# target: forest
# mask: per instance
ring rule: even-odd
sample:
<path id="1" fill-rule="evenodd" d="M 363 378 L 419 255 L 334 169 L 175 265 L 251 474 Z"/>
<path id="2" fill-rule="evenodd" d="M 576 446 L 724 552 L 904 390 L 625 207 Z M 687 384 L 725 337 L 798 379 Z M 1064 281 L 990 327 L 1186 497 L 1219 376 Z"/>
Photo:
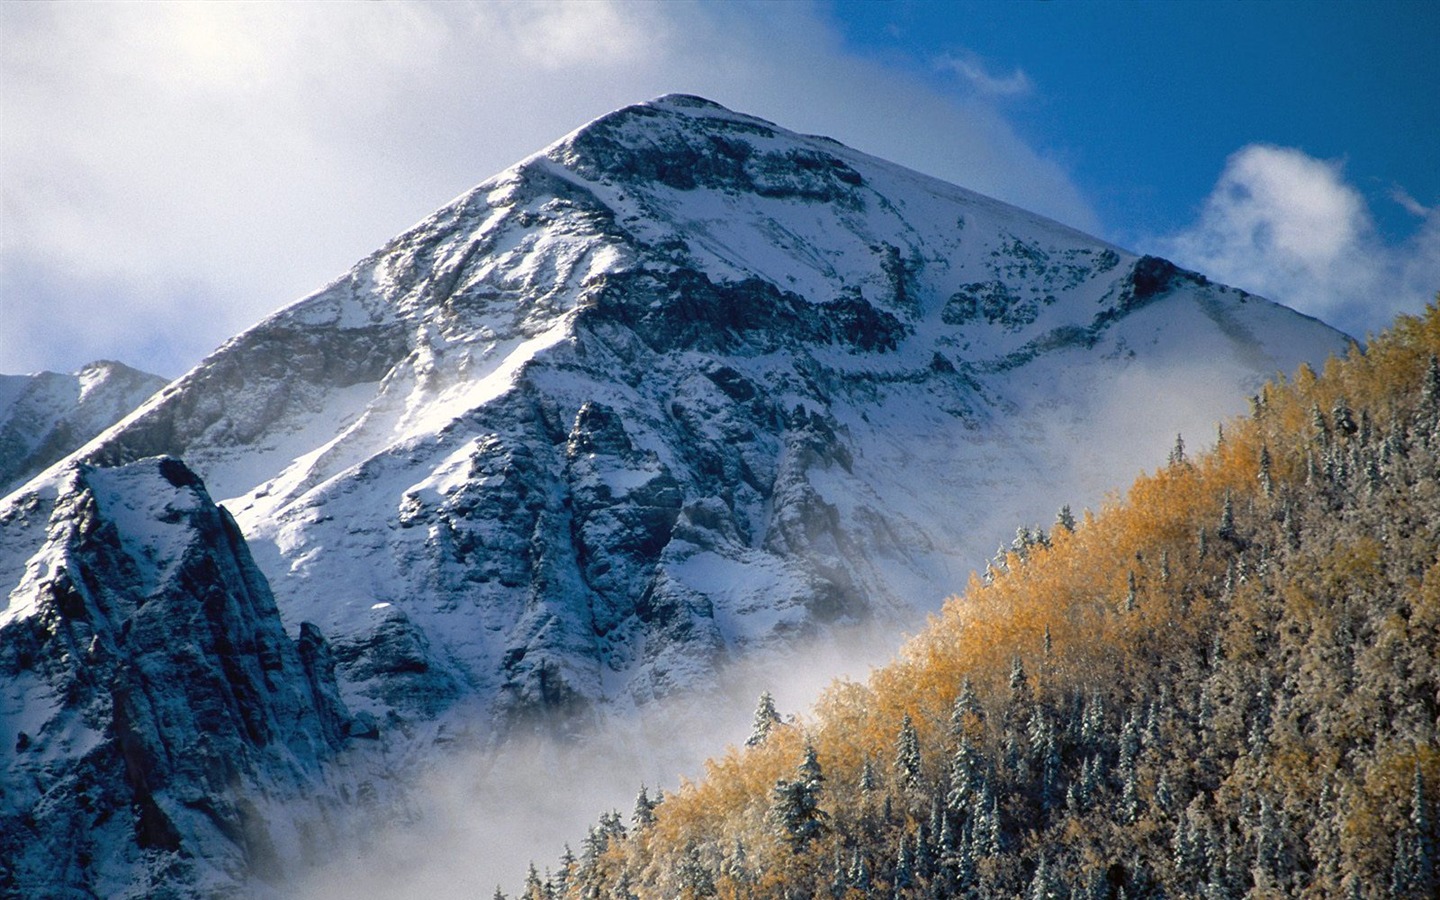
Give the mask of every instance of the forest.
<path id="1" fill-rule="evenodd" d="M 1252 399 L 1251 415 L 1223 424 L 1209 451 L 1189 456 L 1180 437 L 1167 463 L 1094 513 L 1063 509 L 1049 528 L 1027 527 L 887 665 L 862 682 L 838 681 L 807 715 L 784 717 L 762 696 L 751 740 L 710 762 L 702 778 L 660 798 L 642 790 L 633 811 L 608 813 L 552 868 L 533 872 L 517 896 L 540 898 L 846 898 L 1435 897 L 1440 834 L 1440 564 L 1440 305 L 1440 301 L 1316 372 L 1306 368 L 1271 383 Z"/>

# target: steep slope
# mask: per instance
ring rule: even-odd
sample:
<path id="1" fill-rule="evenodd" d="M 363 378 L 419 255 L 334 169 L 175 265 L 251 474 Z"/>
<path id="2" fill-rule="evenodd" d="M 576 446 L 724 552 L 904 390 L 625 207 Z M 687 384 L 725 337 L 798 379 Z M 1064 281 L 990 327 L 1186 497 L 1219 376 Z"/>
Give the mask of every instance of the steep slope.
<path id="1" fill-rule="evenodd" d="M 4 493 L 75 450 L 126 415 L 165 385 L 166 380 L 115 362 L 99 360 L 71 374 L 44 372 L 32 375 L 0 375 L 0 493 Z"/>
<path id="2" fill-rule="evenodd" d="M 5 536 L 39 526 L 49 535 L 44 551 L 28 562 L 23 579 L 33 606 L 0 627 L 0 860 L 0 894 L 25 897 L 238 895 L 243 878 L 271 878 L 326 848 L 326 807 L 338 803 L 326 765 L 334 760 L 350 729 L 350 717 L 340 702 L 328 646 L 312 625 L 301 625 L 298 643 L 286 635 L 278 610 L 231 517 L 212 503 L 200 480 L 179 461 L 163 457 L 109 469 L 74 468 L 48 505 L 9 507 L 0 519 Z"/>
<path id="3" fill-rule="evenodd" d="M 688 97 L 672 96 L 607 115 L 471 191 L 358 264 L 342 279 L 240 335 L 95 440 L 0 501 L 0 586 L 6 715 L 5 832 L 21 878 L 40 879 L 46 859 L 69 860 L 55 883 L 104 894 L 235 890 L 246 875 L 294 874 L 347 816 L 322 814 L 382 795 L 465 743 L 495 743 L 525 720 L 578 726 L 666 696 L 707 689 L 729 660 L 774 654 L 860 624 L 892 632 L 919 618 L 1018 521 L 1047 521 L 1058 501 L 1083 504 L 1164 454 L 1177 431 L 1202 435 L 1270 375 L 1344 347 L 1344 336 L 1296 313 L 877 159 Z"/>
<path id="4" fill-rule="evenodd" d="M 819 138 L 801 136 L 693 97 L 671 96 L 609 114 L 471 191 L 362 262 L 336 283 L 238 336 L 83 454 L 98 465 L 167 453 L 185 458 L 234 512 L 288 617 L 313 621 L 333 637 L 346 699 L 357 708 L 416 721 L 458 706 L 468 714 L 585 711 L 598 701 L 631 704 L 704 683 L 727 658 L 852 623 L 915 621 L 1017 521 L 1047 521 L 1055 497 L 1083 504 L 1163 453 L 1177 431 L 1202 434 L 1269 375 L 1344 347 L 1342 335 L 1288 310 Z M 21 547 L 0 565 L 12 610 L 26 607 Z M 33 485 L 9 503 L 50 502 Z"/>
<path id="5" fill-rule="evenodd" d="M 1010 556 L 991 584 L 977 581 L 866 684 L 838 682 L 805 721 L 773 725 L 760 743 L 710 764 L 708 777 L 655 806 L 638 805 L 631 832 L 618 816 L 602 818 L 581 855 L 559 869 L 546 896 L 605 897 L 1253 897 L 1266 896 L 1433 897 L 1440 884 L 1440 363 L 1440 306 L 1404 319 L 1362 353 L 1264 390 L 1251 418 L 1226 424 L 1224 443 L 1200 458 L 1184 459 L 1136 482 L 1125 502 Z M 540 897 L 537 878 L 521 896 Z"/>

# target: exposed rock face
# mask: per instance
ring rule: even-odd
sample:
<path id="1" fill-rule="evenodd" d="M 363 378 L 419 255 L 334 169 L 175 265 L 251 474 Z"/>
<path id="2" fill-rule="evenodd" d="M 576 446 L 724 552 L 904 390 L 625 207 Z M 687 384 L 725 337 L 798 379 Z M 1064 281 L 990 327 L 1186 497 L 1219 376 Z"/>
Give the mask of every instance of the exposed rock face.
<path id="1" fill-rule="evenodd" d="M 270 850 L 249 838 L 247 797 L 291 797 L 347 733 L 398 758 L 424 758 L 449 722 L 479 722 L 491 737 L 522 721 L 571 722 L 708 685 L 727 660 L 776 651 L 859 622 L 901 628 L 934 607 L 1022 523 L 1047 523 L 1062 502 L 1083 506 L 1163 457 L 1178 432 L 1204 436 L 1268 376 L 1344 348 L 1344 337 L 1312 319 L 878 159 L 689 97 L 671 96 L 610 114 L 465 194 L 322 290 L 239 335 L 85 450 L 77 476 L 57 466 L 0 506 L 0 621 L 12 638 L 6 697 L 13 708 L 58 709 L 41 720 L 86 723 L 67 746 L 57 736 L 71 724 L 22 727 L 56 762 L 55 776 L 26 748 L 6 775 L 13 821 L 38 836 L 31 810 L 52 794 L 83 811 L 81 773 L 107 792 L 93 814 L 112 832 L 56 847 L 88 879 L 152 857 L 206 859 L 212 873 L 267 866 Z M 171 463 L 142 460 L 179 456 L 226 502 L 256 557 L 251 565 L 233 524 Z M 193 743 L 234 785 L 222 788 L 173 752 L 213 724 L 224 737 Z M 291 626 L 304 621 L 297 644 L 282 637 L 261 570 Z M 84 688 L 92 635 L 105 677 Z M 194 636 L 159 647 L 146 642 L 168 630 Z"/>
<path id="2" fill-rule="evenodd" d="M 162 457 L 111 469 L 72 469 L 45 524 L 50 541 L 24 574 L 36 607 L 0 628 L 0 739 L 5 747 L 4 792 L 0 797 L 0 855 L 12 863 L 0 870 L 2 890 L 24 896 L 158 896 L 168 889 L 224 892 L 245 876 L 266 876 L 324 845 L 321 810 L 303 803 L 304 794 L 324 782 L 323 768 L 345 741 L 349 718 L 337 691 L 327 645 L 314 627 L 304 627 L 299 646 L 287 637 L 265 579 L 256 568 L 232 518 L 212 502 L 197 476 L 177 460 Z M 7 510 L 3 526 L 23 528 L 24 509 Z"/>
<path id="3" fill-rule="evenodd" d="M 116 422 L 165 385 L 166 380 L 112 361 L 97 361 L 71 374 L 47 372 L 26 376 L 12 375 L 0 376 L 0 495 L 72 452 Z"/>

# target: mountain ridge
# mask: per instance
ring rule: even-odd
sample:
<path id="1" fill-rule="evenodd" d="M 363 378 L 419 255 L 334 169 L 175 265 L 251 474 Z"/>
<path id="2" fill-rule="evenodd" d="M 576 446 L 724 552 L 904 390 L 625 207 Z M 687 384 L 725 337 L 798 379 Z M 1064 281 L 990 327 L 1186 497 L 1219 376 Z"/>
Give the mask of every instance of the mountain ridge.
<path id="1" fill-rule="evenodd" d="M 0 502 L 0 628 L 17 628 L 44 610 L 57 513 L 75 462 L 103 469 L 181 457 L 233 517 L 286 622 L 310 622 L 332 649 L 338 695 L 361 731 L 398 759 L 424 762 L 440 739 L 485 746 L 529 721 L 569 728 L 707 686 L 725 665 L 862 625 L 898 629 L 916 621 L 1017 522 L 1047 520 L 1056 501 L 1093 502 L 1121 476 L 1157 459 L 1177 431 L 1201 432 L 1272 374 L 1344 348 L 1344 336 L 1292 311 L 845 147 L 676 95 L 606 115 L 471 190 L 358 263 L 347 275 L 235 337 L 96 440 Z"/>

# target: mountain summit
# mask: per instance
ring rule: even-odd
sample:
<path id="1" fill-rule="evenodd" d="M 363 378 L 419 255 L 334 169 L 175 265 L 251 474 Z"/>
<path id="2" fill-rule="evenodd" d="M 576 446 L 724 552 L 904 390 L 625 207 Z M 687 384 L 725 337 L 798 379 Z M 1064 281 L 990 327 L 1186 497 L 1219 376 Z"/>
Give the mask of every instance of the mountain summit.
<path id="1" fill-rule="evenodd" d="M 819 137 L 803 136 L 695 97 L 672 95 L 608 114 L 466 193 L 317 292 L 240 334 L 116 426 L 0 503 L 0 635 L 37 634 L 35 651 L 6 670 L 12 699 L 32 710 L 40 734 L 61 716 L 34 698 L 55 689 L 45 661 L 65 652 L 46 622 L 66 620 L 67 520 L 94 474 L 158 457 L 182 460 L 232 515 L 286 622 L 328 639 L 339 697 L 313 676 L 301 695 L 328 711 L 329 737 L 359 734 L 428 754 L 437 722 L 578 721 L 705 685 L 726 661 L 861 623 L 899 628 L 936 608 L 1019 522 L 1046 522 L 1061 503 L 1090 504 L 1143 466 L 1159 464 L 1177 432 L 1203 436 L 1270 376 L 1344 348 L 1345 336 L 1295 312 Z M 134 479 L 113 478 L 111 526 L 124 546 L 174 513 L 122 493 Z M 158 579 L 182 570 L 159 558 L 189 545 L 141 542 Z M 123 572 L 87 569 L 103 590 L 126 591 Z M 65 757 L 122 752 L 100 738 Z"/>

